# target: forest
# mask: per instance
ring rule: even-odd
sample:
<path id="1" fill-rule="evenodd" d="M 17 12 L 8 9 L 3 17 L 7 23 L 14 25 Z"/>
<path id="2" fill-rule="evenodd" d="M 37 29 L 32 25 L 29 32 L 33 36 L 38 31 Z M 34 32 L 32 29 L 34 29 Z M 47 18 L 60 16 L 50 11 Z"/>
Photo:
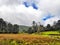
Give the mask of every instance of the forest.
<path id="1" fill-rule="evenodd" d="M 26 29 L 28 30 L 24 29 L 23 28 L 23 32 L 26 33 L 33 34 L 31 33 L 36 33 L 37 31 L 37 33 L 49 31 L 59 31 L 60 33 L 60 20 L 56 21 L 58 22 L 54 22 L 52 26 L 49 24 L 46 25 L 48 26 L 44 26 L 41 24 L 38 25 L 35 21 L 32 22 L 32 26 L 30 26 Z M 21 26 L 17 24 L 12 24 L 6 21 L 4 21 L 1 17 L 0 20 L 0 33 L 19 33 L 21 29 L 20 28 Z M 22 27 L 24 28 L 23 25 Z"/>

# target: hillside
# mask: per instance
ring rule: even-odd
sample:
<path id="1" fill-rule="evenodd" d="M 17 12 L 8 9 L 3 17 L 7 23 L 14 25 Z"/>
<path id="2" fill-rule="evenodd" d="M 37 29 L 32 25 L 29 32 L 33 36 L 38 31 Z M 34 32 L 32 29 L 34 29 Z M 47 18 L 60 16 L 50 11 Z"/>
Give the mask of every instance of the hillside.
<path id="1" fill-rule="evenodd" d="M 27 31 L 29 27 L 29 26 L 20 25 L 19 28 L 19 32 Z"/>

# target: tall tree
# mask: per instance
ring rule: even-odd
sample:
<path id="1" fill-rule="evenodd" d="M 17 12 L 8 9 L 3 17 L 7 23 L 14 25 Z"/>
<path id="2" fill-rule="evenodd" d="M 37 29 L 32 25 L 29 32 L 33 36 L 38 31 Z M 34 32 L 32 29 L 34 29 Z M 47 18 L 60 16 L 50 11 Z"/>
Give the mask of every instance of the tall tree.
<path id="1" fill-rule="evenodd" d="M 15 24 L 14 23 L 13 29 L 13 33 L 18 33 L 19 31 L 19 25 Z"/>
<path id="2" fill-rule="evenodd" d="M 12 33 L 13 31 L 13 25 L 10 23 L 8 23 L 8 28 L 7 26 L 8 33 Z"/>
<path id="3" fill-rule="evenodd" d="M 47 24 L 46 29 L 46 31 L 50 31 L 51 29 L 51 28 L 50 24 Z"/>
<path id="4" fill-rule="evenodd" d="M 37 32 L 37 25 L 35 21 L 33 21 L 32 24 L 33 24 L 32 27 L 33 32 Z"/>
<path id="5" fill-rule="evenodd" d="M 60 30 L 60 20 L 58 20 L 58 22 L 56 24 L 56 30 Z"/>
<path id="6" fill-rule="evenodd" d="M 33 32 L 32 28 L 30 26 L 27 32 L 30 34 L 34 33 Z"/>
<path id="7" fill-rule="evenodd" d="M 2 30 L 2 24 L 3 20 L 4 19 L 0 18 L 0 33 L 4 32 Z"/>
<path id="8" fill-rule="evenodd" d="M 7 26 L 5 21 L 2 22 L 2 27 L 3 33 L 6 33 L 7 31 Z"/>

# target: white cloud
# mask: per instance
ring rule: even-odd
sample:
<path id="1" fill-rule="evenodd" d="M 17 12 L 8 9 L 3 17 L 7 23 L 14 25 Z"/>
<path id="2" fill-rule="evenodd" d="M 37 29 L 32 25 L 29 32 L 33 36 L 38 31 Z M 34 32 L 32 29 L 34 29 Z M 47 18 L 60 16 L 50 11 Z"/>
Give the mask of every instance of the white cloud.
<path id="1" fill-rule="evenodd" d="M 60 20 L 60 0 L 40 0 L 39 5 L 39 9 L 46 12 L 47 14 L 48 12 L 52 14 L 50 15 L 56 16 L 54 17 L 49 19 L 45 21 L 45 26 L 47 24 L 51 24 L 52 25 L 54 21 L 58 20 L 59 18 Z M 51 23 L 51 21 L 52 21 L 52 22 Z"/>
<path id="2" fill-rule="evenodd" d="M 45 21 L 45 25 L 44 26 L 48 25 L 46 24 L 51 24 L 51 27 L 54 23 L 52 22 L 55 22 L 60 19 L 58 17 L 54 17 L 54 18 L 49 19 Z"/>
<path id="3" fill-rule="evenodd" d="M 0 17 L 1 17 L 5 20 L 14 24 L 16 23 L 19 24 L 27 25 L 31 25 L 32 21 L 35 20 L 37 22 L 41 21 L 39 22 L 44 23 L 44 25 L 48 24 L 48 23 L 52 25 L 53 22 L 54 21 L 60 19 L 60 0 L 38 0 L 32 1 L 37 4 L 39 8 L 38 10 L 33 9 L 31 5 L 29 8 L 26 8 L 23 4 L 22 5 L 23 1 L 28 1 L 28 0 L 0 0 Z M 42 20 L 42 16 L 43 18 L 47 13 L 48 15 L 48 12 L 55 16 L 55 17 L 49 19 L 45 21 Z M 52 22 L 50 22 L 51 20 Z M 31 1 L 33 0 L 30 0 Z"/>
<path id="4" fill-rule="evenodd" d="M 1 17 L 5 20 L 14 24 L 16 23 L 19 24 L 27 25 L 31 25 L 31 24 L 33 20 L 37 22 L 40 21 L 40 18 L 42 14 L 42 12 L 38 10 L 36 10 L 31 7 L 27 8 L 23 5 L 12 6 L 8 6 L 4 5 L 0 7 L 0 13 L 1 11 L 0 15 L 1 13 L 0 17 Z"/>
<path id="5" fill-rule="evenodd" d="M 49 12 L 54 15 L 60 15 L 59 13 L 60 9 L 60 0 L 40 0 L 39 7 L 41 10 Z"/>

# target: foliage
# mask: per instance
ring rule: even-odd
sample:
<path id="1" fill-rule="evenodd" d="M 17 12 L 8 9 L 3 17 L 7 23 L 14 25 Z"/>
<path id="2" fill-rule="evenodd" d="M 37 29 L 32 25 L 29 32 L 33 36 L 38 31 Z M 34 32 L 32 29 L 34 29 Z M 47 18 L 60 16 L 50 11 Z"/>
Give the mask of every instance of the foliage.
<path id="1" fill-rule="evenodd" d="M 33 20 L 31 30 L 29 27 L 28 32 L 29 34 L 31 32 L 36 33 L 37 32 L 38 33 L 46 31 L 59 31 L 60 33 L 60 20 L 56 21 L 58 22 L 53 22 L 55 23 L 51 26 L 50 24 L 47 24 L 47 26 L 43 26 L 40 22 L 38 26 L 37 23 L 34 21 Z M 30 30 L 29 31 L 29 29 L 30 29 Z M 32 30 L 33 30 L 33 31 L 32 32 Z"/>
<path id="2" fill-rule="evenodd" d="M 12 24 L 5 21 L 1 18 L 0 19 L 0 33 L 18 33 L 19 31 L 19 25 L 16 24 L 12 25 Z"/>
<path id="3" fill-rule="evenodd" d="M 34 21 L 32 22 L 32 26 L 28 27 L 30 26 L 22 26 L 15 24 L 14 25 L 5 21 L 1 18 L 0 19 L 0 33 L 16 33 L 14 34 L 19 33 L 27 33 L 31 34 L 34 33 L 38 33 L 46 31 L 59 31 L 60 34 L 60 21 L 59 19 L 56 23 L 55 21 L 53 26 L 52 26 L 49 24 L 46 25 L 48 26 L 43 26 L 39 21 L 39 24 L 38 24 Z"/>

